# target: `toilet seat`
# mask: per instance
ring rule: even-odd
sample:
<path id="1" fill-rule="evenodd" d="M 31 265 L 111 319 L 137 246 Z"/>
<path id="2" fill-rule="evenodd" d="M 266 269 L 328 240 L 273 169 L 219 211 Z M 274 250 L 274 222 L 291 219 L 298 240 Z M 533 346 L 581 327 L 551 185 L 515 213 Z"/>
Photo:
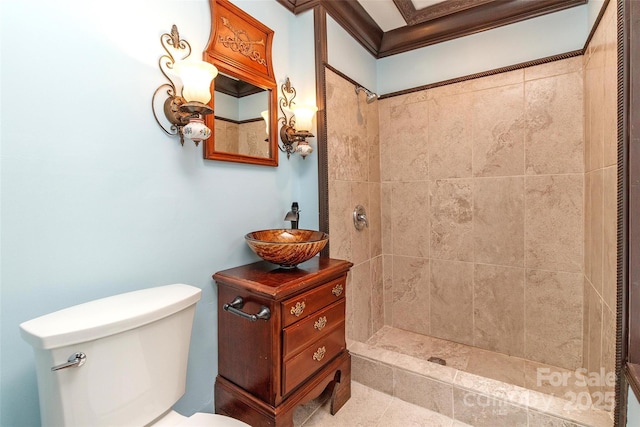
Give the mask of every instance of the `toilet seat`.
<path id="1" fill-rule="evenodd" d="M 251 427 L 245 423 L 230 417 L 216 414 L 204 413 L 196 413 L 178 425 L 180 427 Z"/>
<path id="2" fill-rule="evenodd" d="M 218 414 L 204 413 L 196 413 L 189 417 L 183 416 L 172 410 L 156 422 L 151 425 L 151 427 L 250 427 L 249 425 L 233 418 Z"/>

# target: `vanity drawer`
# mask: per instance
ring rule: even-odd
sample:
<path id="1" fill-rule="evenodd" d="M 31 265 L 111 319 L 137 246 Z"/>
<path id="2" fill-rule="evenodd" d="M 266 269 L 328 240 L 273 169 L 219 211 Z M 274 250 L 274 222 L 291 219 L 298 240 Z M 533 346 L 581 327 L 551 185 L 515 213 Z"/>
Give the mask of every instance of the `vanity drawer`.
<path id="1" fill-rule="evenodd" d="M 344 324 L 345 316 L 345 299 L 343 298 L 337 302 L 294 324 L 283 330 L 283 356 L 285 360 L 298 351 L 308 343 L 316 340 L 328 333 L 341 324 Z"/>
<path id="2" fill-rule="evenodd" d="M 331 360 L 343 350 L 346 348 L 344 333 L 344 322 L 341 322 L 340 326 L 324 337 L 311 343 L 301 352 L 289 360 L 284 362 L 283 373 L 282 391 L 284 396 Z"/>
<path id="3" fill-rule="evenodd" d="M 338 300 L 343 299 L 346 285 L 346 275 L 326 284 L 287 300 L 282 303 L 282 317 L 283 327 L 290 325 L 304 318 L 322 308 Z"/>

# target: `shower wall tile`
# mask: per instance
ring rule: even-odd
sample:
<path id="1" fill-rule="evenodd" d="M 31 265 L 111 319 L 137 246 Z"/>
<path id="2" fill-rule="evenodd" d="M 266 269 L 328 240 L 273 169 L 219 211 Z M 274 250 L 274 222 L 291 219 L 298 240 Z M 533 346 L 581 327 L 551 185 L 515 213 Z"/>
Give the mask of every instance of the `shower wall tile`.
<path id="1" fill-rule="evenodd" d="M 369 192 L 369 200 L 368 205 L 365 205 L 369 222 L 369 226 L 367 229 L 370 235 L 370 251 L 369 256 L 372 258 L 382 255 L 382 223 L 381 184 L 378 182 L 369 182 L 368 186 Z"/>
<path id="2" fill-rule="evenodd" d="M 350 161 L 349 148 L 350 136 L 351 118 L 355 109 L 354 97 L 350 96 L 350 92 L 345 89 L 345 81 L 336 74 L 327 70 L 326 100 L 327 104 L 326 112 L 327 120 L 328 172 L 329 180 L 346 180 L 350 178 Z"/>
<path id="3" fill-rule="evenodd" d="M 576 56 L 563 60 L 550 62 L 548 63 L 530 67 L 524 69 L 524 80 L 527 81 L 555 76 L 559 76 L 576 72 L 582 72 L 583 68 L 583 56 Z"/>
<path id="4" fill-rule="evenodd" d="M 381 255 L 370 260 L 371 295 L 371 318 L 372 326 L 371 333 L 374 333 L 385 325 L 384 312 L 385 305 L 384 296 L 383 258 Z"/>
<path id="5" fill-rule="evenodd" d="M 617 284 L 617 166 L 611 166 L 603 169 L 603 251 L 602 249 L 603 261 L 602 271 L 603 277 L 603 289 L 602 296 L 605 304 L 612 310 L 616 310 Z"/>
<path id="6" fill-rule="evenodd" d="M 398 256 L 393 256 L 393 295 L 392 310 L 393 322 L 392 326 L 414 332 L 428 335 L 430 331 L 430 315 L 429 311 L 430 303 L 429 289 L 430 273 L 430 264 L 428 259 Z"/>
<path id="7" fill-rule="evenodd" d="M 367 181 L 368 179 L 369 166 L 368 162 L 369 158 L 369 150 L 367 144 L 367 139 L 365 135 L 360 133 L 362 131 L 353 131 L 349 138 L 348 144 L 349 150 L 349 165 L 348 178 L 353 181 Z"/>
<path id="8" fill-rule="evenodd" d="M 589 89 L 593 79 L 586 69 L 587 61 L 585 61 L 583 74 L 584 90 L 583 96 L 584 104 L 583 108 L 584 118 L 583 124 L 584 134 L 584 151 L 583 155 L 584 163 L 584 171 L 585 173 L 591 170 L 590 166 L 591 146 L 592 133 L 591 132 L 591 114 L 592 112 L 590 107 L 592 94 Z"/>
<path id="9" fill-rule="evenodd" d="M 357 182 L 351 182 L 351 199 L 349 205 L 349 209 L 340 212 L 341 217 L 340 221 L 351 225 L 346 227 L 348 227 L 351 240 L 351 256 L 350 261 L 357 265 L 370 259 L 370 254 L 371 232 L 372 228 L 366 227 L 361 230 L 357 230 L 353 225 L 352 213 L 355 206 L 360 205 L 364 206 L 367 212 L 371 211 L 371 207 L 369 197 L 369 183 L 359 181 Z"/>
<path id="10" fill-rule="evenodd" d="M 535 174 L 582 173 L 584 168 L 583 163 L 583 119 L 582 72 L 578 71 L 570 74 L 565 74 L 527 82 L 525 86 L 526 126 L 525 140 L 526 174 Z"/>
<path id="11" fill-rule="evenodd" d="M 583 208 L 584 210 L 584 254 L 583 258 L 584 266 L 584 272 L 586 279 L 591 280 L 591 274 L 592 270 L 591 261 L 592 248 L 593 246 L 591 238 L 591 218 L 592 214 L 591 203 L 591 172 L 584 174 L 585 183 L 584 188 Z"/>
<path id="12" fill-rule="evenodd" d="M 472 106 L 472 94 L 468 93 L 457 95 L 432 99 L 429 104 L 429 132 L 428 136 L 429 142 L 429 175 L 431 179 L 471 177 L 472 169 L 472 140 L 471 128 Z"/>
<path id="13" fill-rule="evenodd" d="M 585 56 L 584 88 L 585 94 L 585 205 L 585 300 L 583 316 L 585 343 L 583 350 L 584 366 L 591 372 L 599 373 L 600 369 L 610 372 L 615 369 L 615 356 L 616 271 L 617 255 L 616 235 L 617 229 L 617 36 L 617 2 L 610 2 L 597 27 L 587 49 L 589 54 Z M 592 387 L 591 392 L 606 392 L 612 388 L 607 385 Z M 604 402 L 593 399 L 596 404 Z"/>
<path id="14" fill-rule="evenodd" d="M 558 271 L 582 272 L 583 254 L 583 177 L 581 173 L 572 175 L 558 175 L 530 176 L 525 179 L 525 201 L 526 209 L 525 220 L 527 225 L 525 234 L 526 254 L 526 267 Z"/>
<path id="15" fill-rule="evenodd" d="M 607 28 L 604 43 L 604 56 L 603 83 L 604 87 L 603 120 L 603 166 L 611 166 L 617 164 L 617 59 L 617 25 L 615 13 L 610 13 L 604 17 Z"/>
<path id="16" fill-rule="evenodd" d="M 353 226 L 343 219 L 344 214 L 352 209 L 351 202 L 351 183 L 347 181 L 340 181 L 330 180 L 328 187 L 329 200 L 332 202 L 329 205 L 329 214 L 330 256 L 334 258 L 352 260 L 351 235 L 351 229 Z"/>
<path id="17" fill-rule="evenodd" d="M 394 325 L 392 313 L 393 313 L 393 255 L 383 255 L 382 258 L 383 266 L 383 270 L 382 274 L 383 280 L 384 306 L 384 325 Z"/>
<path id="18" fill-rule="evenodd" d="M 602 313 L 603 305 L 602 300 L 594 288 L 590 286 L 589 293 L 589 335 L 588 358 L 588 363 L 586 366 L 589 372 L 594 372 L 599 373 L 602 363 L 602 328 L 603 322 Z M 589 387 L 594 392 L 599 391 L 597 387 Z"/>
<path id="19" fill-rule="evenodd" d="M 475 262 L 482 263 L 523 267 L 524 260 L 524 177 L 502 177 L 494 178 L 478 179 L 474 181 L 473 196 L 473 225 Z"/>
<path id="20" fill-rule="evenodd" d="M 602 294 L 603 272 L 603 221 L 604 215 L 603 196 L 603 170 L 600 169 L 590 172 L 590 208 L 589 206 L 591 227 L 590 228 L 591 252 L 590 256 L 591 272 L 590 281 L 599 294 Z"/>
<path id="21" fill-rule="evenodd" d="M 380 152 L 380 148 L 379 135 L 376 131 L 375 135 L 368 135 L 369 147 L 369 155 L 368 164 L 369 168 L 368 173 L 368 182 L 381 182 L 380 167 L 381 163 Z"/>
<path id="22" fill-rule="evenodd" d="M 432 259 L 430 267 L 431 278 L 430 289 L 430 321 L 431 335 L 440 338 L 464 344 L 473 345 L 473 277 L 474 267 L 472 263 L 453 261 L 438 260 Z"/>
<path id="23" fill-rule="evenodd" d="M 351 310 L 353 322 L 351 326 L 351 333 L 347 336 L 351 339 L 363 342 L 367 340 L 372 334 L 372 312 L 371 307 L 372 293 L 372 289 L 370 277 L 371 269 L 370 262 L 368 261 L 351 268 L 350 274 L 352 277 L 352 282 L 349 290 L 351 297 L 347 302 L 351 301 Z"/>
<path id="24" fill-rule="evenodd" d="M 428 258 L 430 242 L 429 223 L 429 188 L 427 183 L 399 182 L 392 185 L 392 204 L 391 213 L 392 245 L 393 254 Z"/>
<path id="25" fill-rule="evenodd" d="M 525 358 L 569 369 L 576 369 L 582 366 L 582 313 L 583 301 L 582 297 L 583 281 L 583 273 L 571 273 L 526 269 L 525 296 L 526 305 L 525 310 Z"/>
<path id="26" fill-rule="evenodd" d="M 593 72 L 597 64 L 573 58 L 393 97 L 367 105 L 363 96 L 353 96 L 353 84 L 328 70 L 327 105 L 329 140 L 331 255 L 356 262 L 356 267 L 368 265 L 368 274 L 360 270 L 352 284 L 353 294 L 348 310 L 352 334 L 366 336 L 378 330 L 382 323 L 418 333 L 425 333 L 524 358 L 536 338 L 535 356 L 557 364 L 588 359 L 590 328 L 594 323 L 584 291 L 598 258 L 592 249 L 593 205 L 606 203 L 604 196 L 592 203 L 592 174 L 583 178 L 591 163 L 590 151 L 595 150 L 605 164 L 605 136 L 599 148 L 594 148 L 592 127 L 601 124 L 600 136 L 606 133 L 606 113 L 595 107 L 607 104 L 603 88 L 600 98 L 584 88 L 597 81 L 604 86 L 605 71 Z M 365 199 L 371 226 L 361 235 L 354 231 L 351 216 L 355 201 Z M 600 296 L 611 303 L 613 293 L 606 294 L 611 261 L 600 259 Z M 616 230 L 604 225 L 611 212 L 600 212 L 601 258 Z M 561 315 L 569 330 L 558 333 L 544 321 Z M 606 65 L 609 41 L 600 36 L 600 56 L 592 49 L 597 61 Z M 368 309 L 356 307 L 362 293 L 368 291 Z M 605 360 L 605 336 L 601 333 L 598 360 Z M 610 187 L 609 177 L 601 173 L 600 188 Z M 607 322 L 600 302 L 600 330 Z M 585 310 L 564 309 L 583 302 Z M 369 325 L 356 327 L 357 320 L 364 317 Z M 573 288 L 572 301 L 561 291 Z M 559 346 L 568 356 L 557 356 Z M 544 334 L 552 337 L 543 343 Z"/>
<path id="27" fill-rule="evenodd" d="M 491 265 L 475 264 L 473 288 L 474 314 L 474 345 L 481 348 L 520 357 L 524 356 L 524 330 L 525 326 L 524 307 L 525 298 L 524 277 L 524 269 Z"/>
<path id="28" fill-rule="evenodd" d="M 583 283 L 583 293 L 582 291 L 583 299 L 582 326 L 582 353 L 583 361 L 582 368 L 589 366 L 589 348 L 590 334 L 589 325 L 590 315 L 589 311 L 591 296 L 591 285 L 585 276 Z"/>
<path id="29" fill-rule="evenodd" d="M 479 91 L 508 85 L 521 84 L 524 79 L 524 71 L 521 69 L 469 80 L 428 89 L 428 95 L 429 99 Z"/>
<path id="30" fill-rule="evenodd" d="M 430 184 L 431 231 L 430 242 L 430 257 L 436 259 L 444 259 L 474 262 L 473 243 L 473 179 L 458 179 L 456 180 L 438 180 Z"/>
<path id="31" fill-rule="evenodd" d="M 381 148 L 380 152 L 381 158 L 381 181 L 415 181 L 428 180 L 428 171 L 429 153 L 427 133 L 428 102 L 417 102 L 410 104 L 403 104 L 391 108 L 389 112 L 389 121 L 384 124 L 384 136 L 380 142 Z"/>
<path id="32" fill-rule="evenodd" d="M 486 177 L 491 176 L 501 176 L 522 175 L 524 171 L 524 97 L 522 84 L 499 87 L 474 93 L 472 112 L 473 140 L 473 175 Z"/>
<path id="33" fill-rule="evenodd" d="M 590 135 L 589 140 L 590 144 L 589 153 L 589 163 L 586 170 L 593 170 L 601 168 L 604 162 L 603 156 L 604 138 L 603 134 L 604 130 L 604 118 L 602 109 L 604 102 L 604 72 L 603 68 L 604 62 L 602 48 L 600 45 L 592 55 L 591 59 L 587 65 L 585 73 L 585 78 L 590 89 L 589 94 L 589 105 L 584 107 L 589 109 L 589 119 Z"/>
<path id="34" fill-rule="evenodd" d="M 610 376 L 615 373 L 616 353 L 616 317 L 615 312 L 604 305 L 602 319 L 603 323 L 602 334 L 601 364 L 605 369 L 606 374 Z M 602 391 L 605 393 L 613 393 L 615 385 L 615 378 L 607 378 L 602 384 Z M 604 408 L 611 411 L 614 408 Z"/>
<path id="35" fill-rule="evenodd" d="M 393 184 L 382 182 L 380 188 L 381 210 L 380 209 L 381 219 L 381 236 L 382 254 L 393 254 L 393 246 L 392 207 L 393 209 L 392 196 Z"/>

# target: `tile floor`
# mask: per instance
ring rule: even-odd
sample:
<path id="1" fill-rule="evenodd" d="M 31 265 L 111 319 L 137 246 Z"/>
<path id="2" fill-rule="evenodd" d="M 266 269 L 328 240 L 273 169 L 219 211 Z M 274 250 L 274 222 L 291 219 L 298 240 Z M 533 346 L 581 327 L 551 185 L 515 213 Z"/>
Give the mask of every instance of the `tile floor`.
<path id="1" fill-rule="evenodd" d="M 298 408 L 294 416 L 294 427 L 356 427 L 360 426 L 373 427 L 469 427 L 468 425 L 452 419 L 440 414 L 412 404 L 352 381 L 352 397 L 334 417 L 330 414 L 327 396 L 323 396 Z"/>

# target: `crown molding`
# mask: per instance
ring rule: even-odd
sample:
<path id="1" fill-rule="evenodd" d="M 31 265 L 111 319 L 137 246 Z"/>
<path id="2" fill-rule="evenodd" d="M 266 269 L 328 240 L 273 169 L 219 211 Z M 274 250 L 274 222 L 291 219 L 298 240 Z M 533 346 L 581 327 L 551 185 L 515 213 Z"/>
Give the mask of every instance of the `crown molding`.
<path id="1" fill-rule="evenodd" d="M 275 0 L 296 15 L 319 5 L 324 7 L 327 13 L 370 53 L 377 58 L 390 56 L 521 21 L 585 4 L 588 0 L 481 0 L 482 3 L 465 0 L 447 0 L 446 4 L 435 5 L 419 10 L 407 5 L 410 0 L 394 0 L 397 7 L 407 15 L 405 19 L 411 21 L 407 26 L 384 32 L 369 15 L 357 0 Z"/>

